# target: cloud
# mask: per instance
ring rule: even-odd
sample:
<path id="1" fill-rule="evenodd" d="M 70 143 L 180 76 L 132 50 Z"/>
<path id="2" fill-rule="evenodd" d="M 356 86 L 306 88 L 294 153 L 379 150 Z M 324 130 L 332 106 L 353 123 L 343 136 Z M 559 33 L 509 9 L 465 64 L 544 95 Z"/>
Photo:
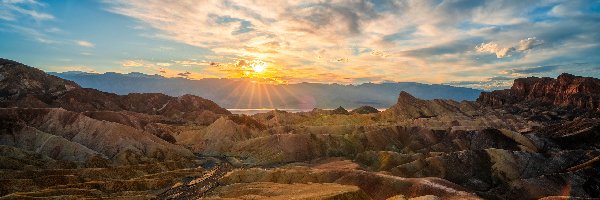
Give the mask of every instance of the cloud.
<path id="1" fill-rule="evenodd" d="M 21 18 L 28 17 L 38 21 L 51 20 L 56 18 L 53 15 L 35 10 L 40 7 L 44 7 L 46 5 L 34 0 L 2 0 L 0 3 L 0 19 L 7 21 L 16 21 Z"/>
<path id="2" fill-rule="evenodd" d="M 494 42 L 490 42 L 488 43 L 483 43 L 478 46 L 476 46 L 476 50 L 479 52 L 486 53 L 492 53 L 496 54 L 497 58 L 503 58 L 508 56 L 516 49 L 513 47 L 505 47 L 503 48 L 499 46 L 500 45 Z"/>
<path id="3" fill-rule="evenodd" d="M 95 46 L 95 44 L 91 43 L 92 42 L 82 40 L 78 40 L 77 42 L 76 40 L 76 44 L 83 47 L 90 47 L 90 48 Z"/>
<path id="4" fill-rule="evenodd" d="M 223 77 L 239 77 L 242 70 L 235 67 L 244 65 L 241 61 L 261 60 L 269 64 L 271 70 L 276 70 L 276 77 L 289 81 L 351 82 L 378 79 L 387 80 L 441 83 L 453 80 L 478 81 L 497 76 L 498 72 L 512 69 L 519 66 L 524 68 L 549 65 L 558 59 L 562 62 L 593 59 L 584 55 L 576 55 L 572 52 L 591 52 L 600 42 L 596 32 L 600 29 L 597 14 L 585 7 L 595 6 L 584 0 L 563 1 L 513 0 L 481 1 L 472 0 L 406 1 L 345 0 L 249 1 L 245 0 L 207 1 L 183 0 L 174 2 L 131 0 L 104 1 L 108 11 L 135 19 L 142 26 L 158 30 L 157 37 L 207 49 L 209 53 L 199 60 L 175 61 L 173 66 L 208 66 L 196 68 L 204 75 Z M 489 54 L 508 59 L 497 59 L 481 54 Z"/>
<path id="5" fill-rule="evenodd" d="M 14 32 L 17 33 L 21 34 L 27 37 L 28 37 L 34 41 L 45 44 L 55 44 L 59 43 L 59 42 L 53 39 L 52 39 L 46 34 L 37 30 L 37 29 L 27 27 L 18 25 L 6 24 L 7 29 L 3 29 L 0 25 L 0 31 Z"/>
<path id="6" fill-rule="evenodd" d="M 96 71 L 95 69 L 88 66 L 50 66 L 49 68 L 48 66 L 48 71 L 61 72 L 73 71 L 77 71 L 95 73 Z"/>
<path id="7" fill-rule="evenodd" d="M 516 50 L 521 51 L 525 51 L 541 45 L 544 43 L 542 40 L 539 40 L 534 37 L 530 38 L 529 38 L 522 40 L 520 40 L 519 44 L 516 48 Z"/>
<path id="8" fill-rule="evenodd" d="M 157 66 L 163 67 L 167 67 L 173 65 L 170 63 L 156 63 Z"/>
<path id="9" fill-rule="evenodd" d="M 124 61 L 120 64 L 124 67 L 140 67 L 145 65 L 145 63 L 143 61 L 139 60 L 127 60 L 125 61 Z"/>
<path id="10" fill-rule="evenodd" d="M 543 44 L 543 40 L 539 40 L 534 37 L 530 38 L 529 38 L 521 40 L 519 42 L 516 46 L 506 47 L 502 47 L 497 43 L 493 42 L 483 43 L 475 47 L 475 48 L 477 52 L 486 53 L 494 53 L 497 57 L 498 58 L 502 58 L 511 56 L 514 52 L 521 52 L 532 49 L 533 48 L 539 46 Z"/>
<path id="11" fill-rule="evenodd" d="M 193 73 L 188 72 L 187 70 L 186 72 L 180 73 L 177 74 L 177 75 L 182 77 L 186 77 L 186 78 L 192 74 Z"/>

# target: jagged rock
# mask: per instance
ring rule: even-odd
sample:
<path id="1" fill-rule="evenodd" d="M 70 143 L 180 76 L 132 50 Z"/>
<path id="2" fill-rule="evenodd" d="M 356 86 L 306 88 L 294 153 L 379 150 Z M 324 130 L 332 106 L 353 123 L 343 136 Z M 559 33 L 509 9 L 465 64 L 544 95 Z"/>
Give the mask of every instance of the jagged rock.
<path id="1" fill-rule="evenodd" d="M 402 91 L 399 96 L 396 104 L 381 113 L 385 116 L 414 119 L 415 118 L 428 118 L 443 115 L 470 116 L 477 111 L 477 106 L 471 102 L 458 102 L 451 100 L 442 100 L 438 99 L 434 100 L 424 100 L 418 99 L 406 92 Z"/>
<path id="2" fill-rule="evenodd" d="M 0 130 L 0 145 L 6 145 L 41 154 L 49 157 L 55 160 L 63 160 L 67 161 L 80 162 L 82 163 L 95 156 L 101 156 L 99 153 L 84 146 L 78 143 L 70 141 L 60 136 L 49 134 L 41 131 L 29 126 L 14 123 L 12 124 L 1 124 L 5 127 L 9 128 Z"/>
<path id="3" fill-rule="evenodd" d="M 361 107 L 354 109 L 351 111 L 349 112 L 352 114 L 364 114 L 379 113 L 379 110 L 373 107 L 369 106 L 361 106 Z"/>
<path id="4" fill-rule="evenodd" d="M 337 114 L 344 115 L 348 115 L 349 113 L 346 109 L 340 106 L 339 107 L 331 111 L 331 114 Z"/>
<path id="5" fill-rule="evenodd" d="M 15 124 L 24 124 L 43 132 L 61 137 L 69 141 L 80 144 L 81 145 L 70 145 L 78 149 L 71 148 L 62 150 L 64 152 L 72 152 L 85 147 L 101 154 L 118 163 L 129 163 L 146 162 L 155 159 L 159 160 L 180 159 L 192 157 L 194 155 L 188 150 L 183 148 L 169 143 L 151 134 L 148 134 L 134 128 L 116 123 L 96 120 L 79 113 L 72 112 L 61 109 L 38 109 L 4 108 L 0 110 L 0 121 L 11 122 Z M 58 145 L 59 148 L 67 148 L 67 145 Z M 59 141 L 54 138 L 52 141 Z"/>
<path id="6" fill-rule="evenodd" d="M 393 174 L 405 177 L 440 177 L 474 190 L 481 191 L 486 191 L 494 187 L 499 184 L 508 183 L 515 180 L 531 178 L 565 171 L 570 167 L 586 161 L 592 159 L 594 154 L 590 154 L 583 151 L 566 151 L 547 156 L 537 153 L 528 153 L 520 151 L 512 151 L 497 149 L 485 149 L 487 150 L 465 151 L 446 153 L 401 165 L 391 170 Z"/>
<path id="7" fill-rule="evenodd" d="M 560 124 L 549 125 L 543 129 L 536 130 L 535 132 L 537 136 L 548 138 L 555 143 L 559 145 L 563 149 L 600 149 L 600 120 L 596 119 L 580 119 Z"/>
<path id="8" fill-rule="evenodd" d="M 477 101 L 483 104 L 497 107 L 505 105 L 526 102 L 533 102 L 539 104 L 547 104 L 566 107 L 573 107 L 598 111 L 600 108 L 600 79 L 588 77 L 582 77 L 564 73 L 559 76 L 555 79 L 545 77 L 541 78 L 533 77 L 516 79 L 512 87 L 509 89 L 491 92 L 483 92 Z"/>
<path id="9" fill-rule="evenodd" d="M 237 143 L 242 142 L 258 135 L 265 127 L 260 123 L 248 117 L 240 116 L 226 116 L 220 118 L 210 125 L 201 131 L 196 131 L 185 134 L 181 134 L 178 137 L 178 143 L 190 147 L 193 151 L 209 155 L 215 155 L 226 154 L 227 152 L 231 152 L 232 147 Z"/>
<path id="10" fill-rule="evenodd" d="M 0 59 L 0 76 L 2 77 L 0 80 L 0 105 L 6 106 L 7 101 L 12 101 L 24 98 L 33 98 L 37 97 L 39 106 L 50 102 L 54 98 L 74 89 L 80 88 L 80 86 L 73 82 L 62 79 L 55 76 L 49 75 L 42 71 L 16 62 L 4 59 Z M 27 106 L 27 104 L 21 104 L 21 106 Z M 33 100 L 29 100 L 30 103 Z"/>
<path id="11" fill-rule="evenodd" d="M 466 101 L 458 102 L 451 100 L 444 100 L 440 99 L 430 100 L 421 100 L 405 92 L 401 92 L 397 103 L 379 114 L 380 120 L 407 126 L 419 126 L 444 129 L 449 128 L 468 130 L 479 130 L 491 127 L 499 129 L 506 129 L 515 131 L 530 128 L 536 125 L 525 120 L 520 116 L 509 114 L 499 110 L 490 109 L 479 105 L 478 103 Z"/>
<path id="12" fill-rule="evenodd" d="M 58 107 L 77 112 L 92 111 L 129 111 L 154 115 L 161 115 L 173 118 L 183 118 L 191 121 L 200 120 L 197 116 L 204 115 L 203 112 L 209 111 L 215 114 L 232 114 L 227 110 L 220 107 L 212 101 L 191 95 L 184 95 L 180 97 L 172 97 L 162 94 L 154 93 L 118 95 L 99 91 L 94 89 L 82 88 L 73 82 L 49 75 L 40 70 L 12 61 L 2 59 L 0 62 L 0 75 L 3 77 L 0 81 L 0 107 L 37 107 L 41 108 L 50 107 Z"/>

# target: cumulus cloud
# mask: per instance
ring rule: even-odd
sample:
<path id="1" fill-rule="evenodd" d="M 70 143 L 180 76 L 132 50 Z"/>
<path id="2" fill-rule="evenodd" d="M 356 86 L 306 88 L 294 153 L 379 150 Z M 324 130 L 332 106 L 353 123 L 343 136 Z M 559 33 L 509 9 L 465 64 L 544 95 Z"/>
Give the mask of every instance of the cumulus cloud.
<path id="1" fill-rule="evenodd" d="M 529 50 L 542 44 L 543 44 L 543 40 L 539 40 L 534 37 L 530 38 L 529 38 L 518 41 L 520 42 L 515 46 L 506 47 L 502 47 L 497 43 L 493 42 L 483 43 L 475 47 L 475 48 L 477 52 L 486 53 L 491 53 L 495 54 L 498 58 L 502 58 L 511 56 L 514 52 L 520 52 L 524 51 Z"/>
<path id="2" fill-rule="evenodd" d="M 503 48 L 498 46 L 500 45 L 494 42 L 490 42 L 488 43 L 483 43 L 478 46 L 476 46 L 476 50 L 479 52 L 486 53 L 492 53 L 496 54 L 497 58 L 503 58 L 509 56 L 511 55 L 509 54 L 515 50 L 515 48 L 513 47 L 505 47 Z"/>

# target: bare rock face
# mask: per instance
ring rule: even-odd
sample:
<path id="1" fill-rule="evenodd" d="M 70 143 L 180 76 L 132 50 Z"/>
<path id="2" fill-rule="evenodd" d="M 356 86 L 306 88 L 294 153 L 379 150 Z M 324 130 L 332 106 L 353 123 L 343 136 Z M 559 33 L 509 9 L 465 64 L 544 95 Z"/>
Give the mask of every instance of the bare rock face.
<path id="1" fill-rule="evenodd" d="M 343 185 L 357 186 L 372 199 L 384 199 L 399 195 L 403 195 L 409 197 L 416 197 L 432 194 L 447 199 L 481 199 L 460 186 L 445 180 L 436 178 L 405 178 L 353 169 L 329 169 L 302 167 L 289 167 L 291 168 L 267 169 L 251 168 L 232 171 L 220 180 L 221 184 L 226 185 L 233 185 L 242 183 L 265 182 L 292 184 L 323 183 L 333 183 Z"/>
<path id="2" fill-rule="evenodd" d="M 477 101 L 483 104 L 496 107 L 514 103 L 529 102 L 541 104 L 547 104 L 565 107 L 572 107 L 581 109 L 596 110 L 600 110 L 600 79 L 576 76 L 567 73 L 559 75 L 556 79 L 548 78 L 541 78 L 533 77 L 516 79 L 512 87 L 509 89 L 491 92 L 483 92 Z"/>
<path id="3" fill-rule="evenodd" d="M 92 154 L 99 153 L 117 163 L 124 164 L 150 162 L 154 160 L 173 160 L 189 158 L 194 155 L 188 150 L 169 143 L 151 134 L 144 133 L 132 127 L 110 122 L 92 119 L 80 113 L 71 112 L 63 109 L 43 109 L 5 108 L 0 110 L 0 120 L 6 122 L 25 125 L 46 133 L 47 137 L 40 137 L 45 134 L 40 133 L 32 139 L 44 141 L 30 141 L 27 134 L 36 134 L 21 131 L 24 129 L 9 129 L 5 134 L 19 135 L 19 137 L 3 137 L 4 144 L 22 146 L 28 149 L 39 148 L 42 153 L 46 147 L 55 147 L 47 153 L 49 157 L 62 157 L 74 160 L 82 160 L 87 157 L 85 153 Z M 24 137 L 22 140 L 17 138 Z"/>
<path id="4" fill-rule="evenodd" d="M 31 67 L 29 67 L 14 61 L 4 59 L 0 59 L 0 103 L 3 104 L 8 101 L 26 98 L 38 97 L 39 102 L 36 104 L 41 104 L 50 102 L 54 98 L 74 89 L 80 88 L 80 86 L 73 82 L 49 75 L 42 71 Z M 29 101 L 33 101 L 30 98 Z"/>
<path id="5" fill-rule="evenodd" d="M 197 119 L 199 115 L 204 116 L 210 115 L 203 112 L 208 111 L 214 114 L 232 114 L 227 110 L 220 107 L 215 103 L 209 100 L 199 97 L 191 95 L 186 95 L 179 97 L 173 97 L 162 94 L 154 93 L 118 95 L 99 91 L 94 89 L 82 88 L 73 82 L 49 75 L 42 71 L 10 60 L 0 59 L 0 107 L 34 107 L 43 108 L 48 107 L 63 108 L 68 110 L 77 112 L 94 111 L 128 111 L 148 114 L 153 115 L 161 115 L 173 118 L 181 118 L 192 121 L 203 120 Z"/>
<path id="6" fill-rule="evenodd" d="M 438 99 L 434 100 L 422 100 L 415 97 L 406 92 L 402 91 L 399 96 L 398 103 L 381 113 L 385 116 L 389 116 L 405 118 L 429 118 L 443 115 L 470 116 L 472 113 L 477 111 L 477 106 L 471 102 L 458 102 L 451 100 L 442 100 Z"/>
<path id="7" fill-rule="evenodd" d="M 346 109 L 340 106 L 339 107 L 331 111 L 333 112 L 330 113 L 335 114 L 348 115 L 349 113 Z"/>
<path id="8" fill-rule="evenodd" d="M 376 108 L 369 106 L 361 106 L 361 107 L 354 109 L 351 111 L 349 112 L 352 114 L 366 114 L 379 113 L 379 109 L 378 111 Z"/>
<path id="9" fill-rule="evenodd" d="M 70 91 L 59 97 L 49 105 L 52 107 L 59 107 L 78 112 L 93 111 L 128 111 L 148 114 L 153 115 L 160 115 L 172 118 L 181 118 L 191 120 L 195 120 L 194 116 L 200 115 L 203 111 L 209 111 L 218 114 L 232 114 L 227 110 L 220 107 L 215 103 L 209 100 L 199 97 L 191 95 L 186 95 L 179 97 L 171 97 L 163 94 L 153 93 L 146 93 L 144 94 L 134 93 L 126 95 L 118 95 L 99 91 L 94 89 L 81 88 Z"/>
<path id="10" fill-rule="evenodd" d="M 538 124 L 528 122 L 518 115 L 514 115 L 501 110 L 492 109 L 481 105 L 476 102 L 465 101 L 459 102 L 451 100 L 436 99 L 434 100 L 425 100 L 419 99 L 404 91 L 399 94 L 398 102 L 393 106 L 378 114 L 380 121 L 399 124 L 406 126 L 419 126 L 432 128 L 445 129 L 450 128 L 460 130 L 479 130 L 487 128 L 507 129 L 515 131 L 524 129 L 528 129 Z"/>
<path id="11" fill-rule="evenodd" d="M 77 162 L 85 162 L 95 156 L 101 156 L 101 154 L 78 143 L 70 141 L 62 137 L 46 133 L 29 126 L 14 123 L 12 124 L 2 124 L 5 129 L 1 130 L 0 139 L 0 145 L 6 145 L 41 154 L 49 157 L 55 160 L 63 160 Z"/>

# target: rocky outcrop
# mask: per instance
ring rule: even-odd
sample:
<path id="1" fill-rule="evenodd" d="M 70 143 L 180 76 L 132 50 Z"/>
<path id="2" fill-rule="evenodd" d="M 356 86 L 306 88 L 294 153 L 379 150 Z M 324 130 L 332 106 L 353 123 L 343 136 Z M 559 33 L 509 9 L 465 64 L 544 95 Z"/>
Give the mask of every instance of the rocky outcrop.
<path id="1" fill-rule="evenodd" d="M 211 155 L 219 155 L 230 151 L 233 145 L 239 142 L 247 140 L 251 138 L 255 130 L 250 127 L 243 124 L 239 124 L 227 117 L 222 117 L 214 122 L 201 132 L 194 135 L 190 138 L 183 139 L 178 143 L 188 146 L 196 152 Z"/>
<path id="2" fill-rule="evenodd" d="M 132 127 L 110 122 L 92 119 L 82 114 L 61 109 L 37 109 L 15 108 L 2 108 L 0 112 L 0 121 L 31 127 L 37 129 L 6 129 L 4 134 L 14 136 L 3 137 L 3 143 L 31 149 L 35 148 L 41 152 L 45 152 L 44 149 L 51 147 L 48 151 L 49 157 L 59 157 L 78 160 L 86 158 L 86 151 L 90 154 L 99 153 L 119 164 L 150 162 L 154 160 L 173 160 L 189 158 L 194 155 L 188 150 L 169 143 L 151 134 L 145 133 Z"/>
<path id="3" fill-rule="evenodd" d="M 481 150 L 491 148 L 497 148 L 517 151 L 521 150 L 534 152 L 539 150 L 530 139 L 518 133 L 505 130 L 489 129 L 478 131 L 463 131 L 433 130 L 425 128 L 396 126 L 398 127 L 388 127 L 370 131 L 342 134 L 316 134 L 312 133 L 280 134 L 251 137 L 233 142 L 228 139 L 220 139 L 222 144 L 229 144 L 231 148 L 222 148 L 220 153 L 244 158 L 244 162 L 251 164 L 266 165 L 270 164 L 307 161 L 321 157 L 342 156 L 350 158 L 356 158 L 366 164 L 373 163 L 373 170 L 385 170 L 410 161 L 420 157 L 416 154 L 426 154 L 430 152 L 450 152 L 468 150 Z M 378 151 L 391 151 L 390 155 L 379 155 Z M 382 161 L 373 160 L 370 156 L 382 157 Z M 396 164 L 390 166 L 391 162 Z"/>
<path id="4" fill-rule="evenodd" d="M 218 114 L 232 114 L 227 110 L 222 108 L 212 101 L 197 96 L 189 95 L 184 95 L 180 97 L 173 97 L 162 94 L 154 93 L 118 95 L 99 91 L 94 89 L 82 88 L 73 82 L 49 75 L 42 71 L 13 61 L 2 59 L 0 61 L 0 107 L 33 107 L 42 108 L 51 107 L 58 108 L 58 107 L 77 112 L 94 111 L 128 111 L 148 114 L 153 115 L 161 115 L 177 119 L 185 119 L 194 122 L 201 122 L 207 124 L 213 123 L 197 116 L 208 116 Z M 219 117 L 211 117 L 213 121 Z M 212 113 L 204 113 L 208 111 Z"/>
<path id="5" fill-rule="evenodd" d="M 331 114 L 337 114 L 344 115 L 348 115 L 349 113 L 346 109 L 340 106 L 339 107 L 331 111 Z"/>
<path id="6" fill-rule="evenodd" d="M 461 102 L 457 102 L 452 100 L 443 100 L 439 99 L 433 100 L 422 100 L 415 97 L 406 92 L 402 91 L 399 96 L 396 104 L 382 112 L 382 115 L 391 117 L 412 119 L 417 118 L 429 118 L 439 116 L 472 116 L 477 114 L 478 108 L 474 103 L 465 101 Z"/>
<path id="7" fill-rule="evenodd" d="M 546 104 L 564 107 L 568 107 L 600 111 L 600 79 L 576 76 L 567 73 L 559 75 L 556 79 L 550 78 L 541 78 L 533 77 L 516 79 L 510 89 L 490 92 L 483 92 L 477 101 L 485 105 L 497 107 L 518 103 L 522 103 L 527 102 L 535 104 Z"/>
<path id="8" fill-rule="evenodd" d="M 102 199 L 106 198 L 113 199 L 149 199 L 156 198 L 157 191 L 159 191 L 174 184 L 180 183 L 186 177 L 198 177 L 205 173 L 205 169 L 198 167 L 198 162 L 154 162 L 149 164 L 137 165 L 129 165 L 109 167 L 77 168 L 67 169 L 63 167 L 60 169 L 18 169 L 7 171 L 0 171 L 0 199 Z M 2 152 L 4 146 L 0 146 L 0 152 Z"/>
<path id="9" fill-rule="evenodd" d="M 0 58 L 0 105 L 7 106 L 6 102 L 20 99 L 24 99 L 27 103 L 20 104 L 20 106 L 27 107 L 30 102 L 32 107 L 37 104 L 43 104 L 49 102 L 54 98 L 74 89 L 81 88 L 76 83 L 59 78 L 48 74 L 40 70 L 26 66 L 17 62 Z"/>
<path id="10" fill-rule="evenodd" d="M 61 160 L 77 162 L 84 162 L 96 156 L 101 156 L 101 154 L 78 143 L 70 141 L 62 137 L 55 135 L 46 133 L 29 126 L 16 123 L 6 124 L 6 121 L 2 127 L 4 127 L 0 134 L 0 145 L 4 145 L 11 146 L 28 151 L 34 152 L 51 158 L 55 160 Z"/>
<path id="11" fill-rule="evenodd" d="M 450 128 L 460 130 L 479 130 L 488 128 L 507 129 L 515 131 L 530 129 L 538 124 L 534 122 L 530 122 L 524 119 L 520 116 L 508 113 L 502 110 L 491 109 L 480 105 L 479 103 L 466 101 L 458 102 L 451 100 L 436 99 L 434 100 L 426 100 L 418 99 L 406 92 L 401 92 L 397 103 L 379 114 L 377 121 L 380 121 L 407 126 L 418 126 L 443 129 Z"/>
<path id="12" fill-rule="evenodd" d="M 596 149 L 600 149 L 600 120 L 596 119 L 583 118 L 572 121 L 550 125 L 545 127 L 544 129 L 535 130 L 536 135 L 550 140 L 554 144 L 558 145 L 552 148 L 556 149 L 587 149 L 591 150 Z"/>
<path id="13" fill-rule="evenodd" d="M 437 178 L 420 178 L 416 179 L 410 178 L 405 178 L 352 169 L 318 169 L 307 167 L 292 167 L 290 168 L 268 169 L 255 168 L 236 170 L 231 172 L 221 179 L 221 184 L 226 185 L 231 185 L 243 183 L 264 182 L 269 182 L 290 184 L 325 183 L 331 183 L 356 186 L 366 193 L 372 199 L 384 199 L 395 196 L 400 195 L 408 197 L 417 197 L 427 195 L 434 195 L 446 199 L 480 199 L 477 195 L 473 194 L 460 186 L 445 180 Z"/>
<path id="14" fill-rule="evenodd" d="M 212 101 L 191 95 L 186 95 L 179 97 L 171 97 L 163 94 L 153 93 L 146 93 L 144 94 L 134 93 L 126 95 L 118 95 L 99 91 L 94 89 L 81 88 L 72 90 L 60 96 L 55 100 L 48 104 L 48 107 L 60 107 L 69 110 L 78 112 L 93 111 L 128 111 L 148 114 L 153 115 L 160 115 L 172 118 L 181 118 L 193 121 L 195 120 L 194 116 L 201 115 L 203 111 L 209 111 L 215 114 L 232 114 L 227 110 L 220 107 Z"/>
<path id="15" fill-rule="evenodd" d="M 369 106 L 361 106 L 349 112 L 352 114 L 364 114 L 379 113 L 379 110 L 373 107 Z"/>

